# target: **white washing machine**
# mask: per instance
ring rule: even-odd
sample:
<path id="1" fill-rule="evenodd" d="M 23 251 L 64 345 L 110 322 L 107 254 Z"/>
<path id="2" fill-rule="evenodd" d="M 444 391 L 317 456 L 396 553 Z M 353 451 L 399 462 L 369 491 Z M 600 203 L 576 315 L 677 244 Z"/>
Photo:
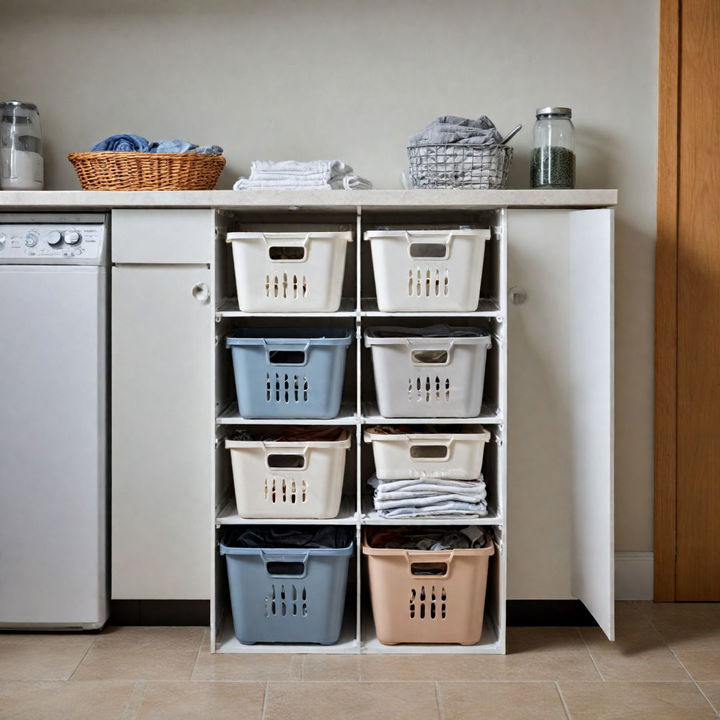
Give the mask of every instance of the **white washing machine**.
<path id="1" fill-rule="evenodd" d="M 107 542 L 107 501 L 108 489 L 106 401 L 107 314 L 107 243 L 106 216 L 99 214 L 42 214 L 28 215 L 0 214 L 0 627 L 48 629 L 63 628 L 90 629 L 102 627 L 108 617 Z"/>

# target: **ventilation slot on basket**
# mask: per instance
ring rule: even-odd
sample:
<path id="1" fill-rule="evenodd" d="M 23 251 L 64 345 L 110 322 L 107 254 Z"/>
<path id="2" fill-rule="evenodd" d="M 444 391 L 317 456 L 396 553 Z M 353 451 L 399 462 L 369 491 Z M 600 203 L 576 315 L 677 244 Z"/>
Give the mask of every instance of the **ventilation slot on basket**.
<path id="1" fill-rule="evenodd" d="M 265 500 L 273 504 L 280 503 L 299 504 L 307 502 L 308 496 L 308 486 L 306 481 L 289 480 L 279 477 L 265 477 L 264 494 Z"/>
<path id="2" fill-rule="evenodd" d="M 295 617 L 308 617 L 307 592 L 305 586 L 298 586 L 294 584 L 276 584 L 272 584 L 269 592 L 265 597 L 264 617 L 288 616 Z"/>
<path id="3" fill-rule="evenodd" d="M 307 297 L 308 291 L 307 279 L 305 275 L 283 273 L 282 275 L 265 275 L 265 296 L 269 298 L 296 299 L 301 299 Z"/>
<path id="4" fill-rule="evenodd" d="M 275 403 L 308 402 L 309 389 L 309 385 L 307 377 L 294 375 L 290 375 L 285 373 L 266 373 L 266 402 Z"/>
<path id="5" fill-rule="evenodd" d="M 427 268 L 423 269 L 419 268 L 410 268 L 408 276 L 408 296 L 413 297 L 428 298 L 447 297 L 449 294 L 449 271 L 445 269 L 433 268 Z"/>
<path id="6" fill-rule="evenodd" d="M 437 376 L 431 376 L 417 376 L 408 380 L 408 399 L 412 402 L 449 402 L 451 397 L 450 386 L 450 379 Z"/>
<path id="7" fill-rule="evenodd" d="M 432 586 L 426 587 L 421 585 L 420 588 L 411 588 L 409 603 L 409 615 L 410 619 L 430 620 L 441 619 L 446 619 L 447 615 L 447 595 L 445 587 Z"/>

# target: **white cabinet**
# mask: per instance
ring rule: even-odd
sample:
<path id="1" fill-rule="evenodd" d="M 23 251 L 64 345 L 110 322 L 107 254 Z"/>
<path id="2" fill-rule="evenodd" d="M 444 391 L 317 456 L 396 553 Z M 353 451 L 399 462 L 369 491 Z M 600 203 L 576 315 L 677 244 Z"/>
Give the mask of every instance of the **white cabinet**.
<path id="1" fill-rule="evenodd" d="M 510 542 L 508 560 L 509 599 L 581 599 L 609 638 L 614 638 L 613 405 L 613 210 L 511 209 L 508 213 L 508 279 L 510 288 L 524 291 L 521 302 L 509 304 L 508 393 L 508 492 Z"/>
<path id="2" fill-rule="evenodd" d="M 207 520 L 211 512 L 214 404 L 213 399 L 214 308 L 212 275 L 208 265 L 197 262 L 213 252 L 212 212 L 206 210 L 184 211 L 131 210 L 113 212 L 112 324 L 111 339 L 112 437 L 111 598 L 116 599 L 206 599 L 210 598 L 212 530 Z M 177 254 L 172 240 L 179 242 Z"/>

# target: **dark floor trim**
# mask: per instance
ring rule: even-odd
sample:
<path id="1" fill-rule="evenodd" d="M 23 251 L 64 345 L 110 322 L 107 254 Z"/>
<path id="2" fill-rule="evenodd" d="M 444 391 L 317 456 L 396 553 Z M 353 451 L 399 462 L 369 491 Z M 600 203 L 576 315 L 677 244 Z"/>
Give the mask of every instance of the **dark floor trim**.
<path id="1" fill-rule="evenodd" d="M 507 600 L 507 626 L 578 626 L 585 627 L 598 625 L 585 606 L 578 600 Z"/>
<path id="2" fill-rule="evenodd" d="M 110 624 L 114 625 L 167 626 L 186 626 L 209 625 L 210 611 L 210 600 L 112 600 L 110 610 Z"/>
<path id="3" fill-rule="evenodd" d="M 209 601 L 203 600 L 112 600 L 110 623 L 114 625 L 167 626 L 209 625 Z M 507 604 L 507 626 L 595 626 L 598 625 L 583 604 L 577 600 L 509 600 Z"/>

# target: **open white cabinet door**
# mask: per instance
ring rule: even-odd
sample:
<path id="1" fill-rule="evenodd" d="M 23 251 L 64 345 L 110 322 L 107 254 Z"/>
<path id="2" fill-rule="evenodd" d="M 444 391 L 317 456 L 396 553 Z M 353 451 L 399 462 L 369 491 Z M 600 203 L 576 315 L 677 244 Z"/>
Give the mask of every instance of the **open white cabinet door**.
<path id="1" fill-rule="evenodd" d="M 614 407 L 614 310 L 613 209 L 569 211 L 569 360 L 571 440 L 570 453 L 572 480 L 572 592 L 585 605 L 609 638 L 614 640 Z"/>

